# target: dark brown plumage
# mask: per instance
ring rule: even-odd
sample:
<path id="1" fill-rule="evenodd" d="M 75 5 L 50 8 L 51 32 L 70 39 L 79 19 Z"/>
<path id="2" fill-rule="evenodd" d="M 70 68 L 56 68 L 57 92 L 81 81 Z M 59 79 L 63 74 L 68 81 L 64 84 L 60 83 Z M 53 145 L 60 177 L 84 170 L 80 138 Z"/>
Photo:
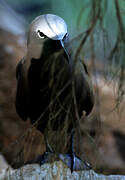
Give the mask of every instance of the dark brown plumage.
<path id="1" fill-rule="evenodd" d="M 42 54 L 40 58 L 36 59 L 32 58 L 30 65 L 27 70 L 25 64 L 25 59 L 21 60 L 17 67 L 17 78 L 18 84 L 17 86 L 16 105 L 17 112 L 22 119 L 25 120 L 30 117 L 31 122 L 35 123 L 42 114 L 42 117 L 37 127 L 40 131 L 44 132 L 45 129 L 49 121 L 51 122 L 52 129 L 57 129 L 64 125 L 66 117 L 71 127 L 75 124 L 76 118 L 74 102 L 74 98 L 72 90 L 72 81 L 74 78 L 75 84 L 75 91 L 77 106 L 78 113 L 81 118 L 81 116 L 83 111 L 85 111 L 87 116 L 91 112 L 94 102 L 93 93 L 90 82 L 89 75 L 86 69 L 86 66 L 82 64 L 79 60 L 75 66 L 75 71 L 73 74 L 73 64 L 67 61 L 68 57 L 61 45 L 60 41 L 56 41 L 49 39 L 44 43 Z M 73 60 L 70 54 L 69 61 L 73 61 Z"/>
<path id="2" fill-rule="evenodd" d="M 91 85 L 91 81 L 87 69 L 86 65 L 79 60 L 74 64 L 74 59 L 72 54 L 72 50 L 68 48 L 67 43 L 68 38 L 67 27 L 63 19 L 57 16 L 48 14 L 37 17 L 31 24 L 28 36 L 27 52 L 26 57 L 21 60 L 17 66 L 16 76 L 17 78 L 16 109 L 19 115 L 23 120 L 27 120 L 27 118 L 30 118 L 32 124 L 37 123 L 37 129 L 44 134 L 46 129 L 56 130 L 61 130 L 65 128 L 65 132 L 71 132 L 76 125 L 76 123 L 81 116 L 83 111 L 85 111 L 87 116 L 91 111 L 94 104 L 94 100 L 93 91 Z M 77 165 L 75 162 L 76 157 L 72 146 L 71 144 L 70 152 L 67 156 L 71 162 L 71 171 L 73 171 Z M 43 157 L 49 157 L 43 154 L 41 163 L 47 160 Z M 71 139 L 73 145 L 73 134 Z M 46 153 L 48 154 L 48 150 Z M 88 168 L 89 166 L 85 167 Z"/>

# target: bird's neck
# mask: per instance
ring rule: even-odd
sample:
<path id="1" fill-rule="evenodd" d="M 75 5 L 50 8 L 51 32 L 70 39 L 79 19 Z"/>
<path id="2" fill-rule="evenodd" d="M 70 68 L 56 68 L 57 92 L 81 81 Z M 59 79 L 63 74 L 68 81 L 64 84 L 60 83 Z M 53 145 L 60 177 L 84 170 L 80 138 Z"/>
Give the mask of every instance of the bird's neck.
<path id="1" fill-rule="evenodd" d="M 40 44 L 35 43 L 37 44 L 34 43 L 30 43 L 28 46 L 28 53 L 27 54 L 28 58 L 33 59 L 31 58 L 38 59 L 41 57 L 42 50 L 42 46 L 44 45 Z"/>
<path id="2" fill-rule="evenodd" d="M 47 58 L 51 56 L 55 53 L 59 52 L 60 50 L 64 50 L 63 49 L 59 40 L 55 41 L 57 40 L 53 40 L 49 39 L 44 43 L 43 48 L 42 57 L 46 59 Z"/>
<path id="3" fill-rule="evenodd" d="M 25 68 L 26 73 L 25 71 L 25 73 L 27 77 L 27 73 L 29 68 L 31 64 L 31 59 L 37 59 L 35 60 L 40 59 L 42 51 L 42 44 L 40 44 L 30 43 L 29 45 L 28 43 L 27 49 L 27 53 L 25 58 L 26 60 L 24 64 Z"/>

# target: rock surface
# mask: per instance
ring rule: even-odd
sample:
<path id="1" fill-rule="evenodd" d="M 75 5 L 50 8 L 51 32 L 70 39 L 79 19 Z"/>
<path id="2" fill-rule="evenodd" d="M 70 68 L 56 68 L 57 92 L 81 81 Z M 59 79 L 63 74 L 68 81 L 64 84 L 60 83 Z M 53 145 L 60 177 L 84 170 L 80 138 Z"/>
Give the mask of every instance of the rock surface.
<path id="1" fill-rule="evenodd" d="M 13 172 L 12 168 L 11 168 L 5 159 L 2 155 L 1 153 L 0 156 L 0 180 L 3 179 L 4 179 L 5 175 L 8 170 L 12 172 Z"/>
<path id="2" fill-rule="evenodd" d="M 70 169 L 66 167 L 67 166 L 60 161 L 57 161 L 51 164 L 45 164 L 40 167 L 38 164 L 27 165 L 22 167 L 22 168 L 15 170 L 9 170 L 9 169 L 4 172 L 4 176 L 3 174 L 1 175 L 0 173 L 0 180 L 38 180 L 125 180 L 125 176 L 115 175 L 106 176 L 104 175 L 95 173 L 93 170 L 86 171 L 82 171 L 76 172 L 71 173 Z"/>

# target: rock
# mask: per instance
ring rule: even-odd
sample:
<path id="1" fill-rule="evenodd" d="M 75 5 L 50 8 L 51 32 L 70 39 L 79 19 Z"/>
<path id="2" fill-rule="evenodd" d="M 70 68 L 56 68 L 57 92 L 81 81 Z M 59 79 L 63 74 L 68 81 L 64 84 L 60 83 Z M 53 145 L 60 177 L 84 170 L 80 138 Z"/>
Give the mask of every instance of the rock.
<path id="1" fill-rule="evenodd" d="M 1 178 L 3 178 L 8 170 L 12 172 L 13 170 L 12 169 L 7 162 L 4 157 L 0 154 L 0 179 L 1 180 Z"/>
<path id="2" fill-rule="evenodd" d="M 66 166 L 63 162 L 59 161 L 55 161 L 55 162 L 51 164 L 49 163 L 44 164 L 40 167 L 38 164 L 26 165 L 22 167 L 19 169 L 12 171 L 14 170 L 9 170 L 5 172 L 5 175 L 1 177 L 1 174 L 0 176 L 0 180 L 37 180 L 65 180 L 104 180 L 125 180 L 125 176 L 115 175 L 106 176 L 104 175 L 95 173 L 93 170 L 85 171 L 74 171 L 72 174 L 70 169 L 66 167 Z"/>
<path id="3" fill-rule="evenodd" d="M 2 155 L 0 153 L 0 173 L 2 169 L 4 169 L 8 168 L 9 165 L 8 164 Z"/>

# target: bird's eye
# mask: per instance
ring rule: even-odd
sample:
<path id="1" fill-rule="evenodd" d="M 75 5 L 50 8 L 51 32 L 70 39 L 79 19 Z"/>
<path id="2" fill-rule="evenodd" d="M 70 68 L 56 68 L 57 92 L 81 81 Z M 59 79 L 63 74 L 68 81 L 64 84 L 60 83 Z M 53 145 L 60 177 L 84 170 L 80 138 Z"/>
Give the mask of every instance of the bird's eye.
<path id="1" fill-rule="evenodd" d="M 38 34 L 40 38 L 45 39 L 47 36 L 39 30 L 38 29 Z"/>

